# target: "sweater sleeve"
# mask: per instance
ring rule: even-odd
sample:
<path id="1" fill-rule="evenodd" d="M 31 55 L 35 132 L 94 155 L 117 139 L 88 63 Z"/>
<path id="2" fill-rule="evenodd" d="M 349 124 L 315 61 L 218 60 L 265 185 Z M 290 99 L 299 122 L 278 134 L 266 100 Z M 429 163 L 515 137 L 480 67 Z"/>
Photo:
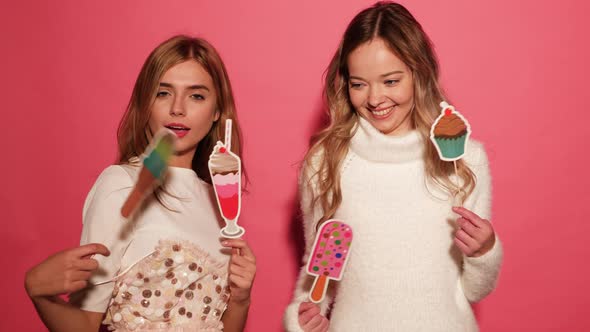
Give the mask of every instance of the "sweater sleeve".
<path id="1" fill-rule="evenodd" d="M 121 266 L 121 262 L 125 249 L 130 241 L 129 236 L 128 222 L 120 215 L 120 209 L 131 190 L 133 185 L 130 175 L 120 166 L 115 165 L 107 168 L 100 175 L 86 198 L 83 211 L 83 228 L 80 243 L 82 245 L 90 243 L 101 243 L 107 247 L 111 254 L 107 257 L 97 255 L 92 257 L 98 261 L 99 267 L 93 274 L 89 281 L 91 285 L 109 280 L 115 277 Z M 111 297 L 114 286 L 114 282 L 108 282 L 100 285 L 90 286 L 70 296 L 70 302 L 84 310 L 95 312 L 105 312 Z"/>
<path id="2" fill-rule="evenodd" d="M 463 270 L 461 278 L 464 293 L 467 299 L 471 302 L 478 302 L 494 290 L 497 283 L 503 257 L 503 251 L 501 241 L 496 233 L 495 243 L 493 247 L 483 255 L 478 257 L 471 257 L 463 256 Z M 464 206 L 484 219 L 491 220 L 491 181 L 488 158 L 482 145 L 476 141 L 471 141 L 473 148 L 471 158 L 466 158 L 466 162 L 476 176 L 476 184 L 474 190 L 466 202 Z"/>
<path id="3" fill-rule="evenodd" d="M 309 182 L 309 175 L 313 175 L 315 170 L 308 168 L 307 170 L 303 169 L 299 178 L 299 189 L 305 241 L 305 251 L 302 261 L 302 267 L 295 287 L 293 299 L 287 308 L 283 320 L 286 331 L 291 332 L 303 332 L 298 322 L 298 311 L 299 307 L 302 302 L 309 301 L 308 297 L 314 278 L 306 273 L 306 264 L 315 239 L 317 222 L 323 215 L 322 210 L 318 205 L 311 207 L 312 192 L 316 192 L 317 185 L 314 177 Z M 320 303 L 321 313 L 325 316 L 334 296 L 334 283 L 331 283 L 328 288 L 325 299 Z"/>

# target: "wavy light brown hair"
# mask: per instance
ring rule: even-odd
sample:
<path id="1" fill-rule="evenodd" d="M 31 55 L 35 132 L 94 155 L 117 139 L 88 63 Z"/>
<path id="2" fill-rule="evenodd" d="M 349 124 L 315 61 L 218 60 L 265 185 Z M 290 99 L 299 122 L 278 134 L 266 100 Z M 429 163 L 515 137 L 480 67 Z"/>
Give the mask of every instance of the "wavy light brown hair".
<path id="1" fill-rule="evenodd" d="M 192 168 L 201 179 L 211 184 L 211 179 L 208 167 L 208 159 L 217 141 L 223 141 L 225 133 L 225 120 L 229 119 L 233 120 L 231 150 L 241 157 L 241 132 L 238 124 L 233 94 L 229 78 L 225 67 L 218 53 L 213 46 L 203 39 L 181 35 L 166 40 L 152 51 L 143 65 L 136 82 L 126 111 L 119 125 L 117 134 L 119 151 L 118 164 L 127 164 L 130 158 L 141 155 L 149 144 L 150 137 L 148 124 L 150 116 L 150 109 L 155 100 L 160 80 L 164 73 L 172 67 L 183 62 L 191 60 L 195 61 L 201 65 L 211 77 L 217 93 L 216 108 L 220 115 L 219 119 L 213 123 L 212 127 L 208 133 L 199 143 L 192 162 Z"/>
<path id="2" fill-rule="evenodd" d="M 422 136 L 425 147 L 424 157 L 426 178 L 446 191 L 452 196 L 458 195 L 462 202 L 472 193 L 475 183 L 475 175 L 462 160 L 457 161 L 457 173 L 461 181 L 460 186 L 452 182 L 450 176 L 455 172 L 453 163 L 441 160 L 436 149 L 429 139 L 431 127 L 439 113 L 439 103 L 446 99 L 439 85 L 439 65 L 430 40 L 420 25 L 404 6 L 391 2 L 379 2 L 356 15 L 347 27 L 339 46 L 328 67 L 325 75 L 324 94 L 328 106 L 329 124 L 312 137 L 311 146 L 305 157 L 303 178 L 308 180 L 308 187 L 313 188 L 312 193 L 311 208 L 319 204 L 323 212 L 318 224 L 333 217 L 342 201 L 342 193 L 340 183 L 340 169 L 349 147 L 359 116 L 351 105 L 348 92 L 349 76 L 347 61 L 350 54 L 361 45 L 376 39 L 382 39 L 393 53 L 403 61 L 411 70 L 414 87 L 414 109 L 411 114 L 412 125 Z M 318 185 L 312 187 L 312 181 Z"/>

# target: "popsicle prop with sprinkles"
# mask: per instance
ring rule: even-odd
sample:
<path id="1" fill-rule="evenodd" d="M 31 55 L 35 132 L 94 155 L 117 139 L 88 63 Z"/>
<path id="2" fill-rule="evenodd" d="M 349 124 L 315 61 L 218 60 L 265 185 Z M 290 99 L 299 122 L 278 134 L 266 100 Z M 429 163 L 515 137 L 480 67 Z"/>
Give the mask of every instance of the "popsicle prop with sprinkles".
<path id="1" fill-rule="evenodd" d="M 322 224 L 318 233 L 308 261 L 306 270 L 308 274 L 315 277 L 309 296 L 310 300 L 315 303 L 323 301 L 330 280 L 341 280 L 350 253 L 353 237 L 353 232 L 350 226 L 338 220 L 328 220 Z"/>
<path id="2" fill-rule="evenodd" d="M 137 182 L 131 192 L 121 209 L 121 215 L 128 219 L 140 205 L 144 198 L 153 191 L 156 186 L 161 183 L 168 167 L 169 162 L 175 151 L 174 146 L 176 135 L 171 131 L 167 129 L 161 129 L 154 137 L 148 148 L 144 154 L 142 165 Z"/>
<path id="3" fill-rule="evenodd" d="M 220 213 L 226 224 L 220 231 L 222 236 L 228 238 L 240 238 L 245 232 L 243 227 L 238 226 L 237 221 L 240 214 L 241 206 L 241 159 L 231 151 L 232 127 L 232 120 L 228 119 L 225 123 L 225 142 L 218 141 L 214 147 L 212 152 L 209 158 L 208 165 Z"/>

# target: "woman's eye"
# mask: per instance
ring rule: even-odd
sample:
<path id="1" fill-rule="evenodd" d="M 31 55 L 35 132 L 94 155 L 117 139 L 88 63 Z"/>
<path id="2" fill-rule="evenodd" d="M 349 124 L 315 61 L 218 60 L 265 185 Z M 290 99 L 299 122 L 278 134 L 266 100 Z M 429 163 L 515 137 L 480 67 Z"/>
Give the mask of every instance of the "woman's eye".
<path id="1" fill-rule="evenodd" d="M 362 83 L 350 83 L 350 87 L 354 89 L 357 89 L 362 87 Z"/>
<path id="2" fill-rule="evenodd" d="M 194 94 L 190 96 L 194 99 L 200 100 L 204 100 L 206 98 L 202 95 L 198 94 Z"/>
<path id="3" fill-rule="evenodd" d="M 398 83 L 400 81 L 398 80 L 386 80 L 385 83 L 387 85 L 394 85 Z"/>
<path id="4" fill-rule="evenodd" d="M 170 95 L 169 92 L 165 91 L 161 91 L 157 92 L 156 98 L 157 97 L 161 97 L 165 96 Z"/>

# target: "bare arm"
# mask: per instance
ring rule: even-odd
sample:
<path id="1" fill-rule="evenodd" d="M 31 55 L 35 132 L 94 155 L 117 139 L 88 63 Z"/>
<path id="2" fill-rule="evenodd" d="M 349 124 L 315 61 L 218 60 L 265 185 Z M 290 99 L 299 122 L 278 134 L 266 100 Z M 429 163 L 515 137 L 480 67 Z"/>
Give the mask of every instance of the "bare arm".
<path id="1" fill-rule="evenodd" d="M 88 244 L 80 247 L 61 251 L 51 256 L 29 270 L 25 277 L 25 288 L 35 307 L 39 316 L 48 329 L 55 332 L 84 331 L 98 331 L 104 314 L 95 312 L 85 311 L 71 305 L 60 298 L 59 294 L 71 293 L 86 287 L 92 271 L 98 269 L 98 262 L 89 257 L 97 253 L 106 256 L 110 254 L 107 248 L 100 244 Z"/>
<path id="2" fill-rule="evenodd" d="M 95 331 L 99 330 L 104 313 L 100 313 L 85 311 L 71 305 L 56 296 L 52 297 L 40 296 L 42 297 L 30 297 L 33 303 L 39 316 L 49 331 L 56 332 Z"/>
<path id="3" fill-rule="evenodd" d="M 223 315 L 222 320 L 224 327 L 224 331 L 229 332 L 240 332 L 244 330 L 246 323 L 250 304 L 249 300 L 246 302 L 241 302 L 243 303 L 233 301 L 230 299 L 228 306 Z"/>

